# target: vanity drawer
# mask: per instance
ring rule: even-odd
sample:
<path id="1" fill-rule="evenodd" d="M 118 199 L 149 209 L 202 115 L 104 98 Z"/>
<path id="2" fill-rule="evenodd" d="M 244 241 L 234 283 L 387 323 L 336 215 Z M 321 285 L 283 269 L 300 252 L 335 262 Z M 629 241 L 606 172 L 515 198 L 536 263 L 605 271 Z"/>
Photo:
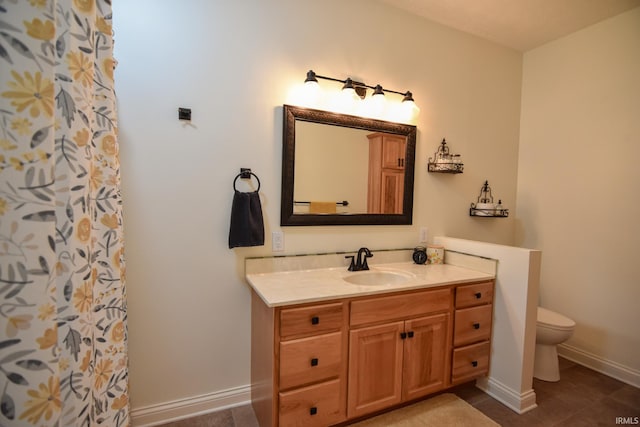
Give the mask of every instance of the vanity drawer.
<path id="1" fill-rule="evenodd" d="M 326 304 L 286 309 L 282 309 L 280 313 L 280 338 L 285 339 L 292 337 L 324 333 L 331 331 L 341 330 L 343 326 L 343 303 Z"/>
<path id="2" fill-rule="evenodd" d="M 469 380 L 487 373 L 489 366 L 490 342 L 483 342 L 455 349 L 453 352 L 452 375 L 452 383 L 460 382 L 465 380 Z"/>
<path id="3" fill-rule="evenodd" d="M 492 311 L 492 305 L 485 305 L 475 307 L 460 309 L 455 311 L 454 329 L 454 346 L 458 346 L 489 339 L 491 335 Z"/>
<path id="4" fill-rule="evenodd" d="M 334 380 L 286 392 L 279 393 L 279 427 L 291 427 L 295 426 L 316 427 L 325 427 L 339 422 L 344 420 L 346 415 L 342 404 L 343 396 L 341 392 L 342 387 L 339 379 Z"/>
<path id="5" fill-rule="evenodd" d="M 404 318 L 409 318 L 421 315 L 450 310 L 452 303 L 452 298 L 451 289 L 439 289 L 392 296 L 388 296 L 354 301 L 351 303 L 350 322 L 352 326 L 362 325 L 370 323 L 377 323 Z"/>
<path id="6" fill-rule="evenodd" d="M 339 376 L 342 365 L 342 331 L 333 333 L 280 342 L 280 377 L 279 388 L 282 390 Z"/>
<path id="7" fill-rule="evenodd" d="M 460 286 L 456 288 L 456 300 L 455 304 L 456 308 L 461 308 L 479 305 L 492 303 L 493 297 L 493 282 L 484 282 L 475 284 Z"/>

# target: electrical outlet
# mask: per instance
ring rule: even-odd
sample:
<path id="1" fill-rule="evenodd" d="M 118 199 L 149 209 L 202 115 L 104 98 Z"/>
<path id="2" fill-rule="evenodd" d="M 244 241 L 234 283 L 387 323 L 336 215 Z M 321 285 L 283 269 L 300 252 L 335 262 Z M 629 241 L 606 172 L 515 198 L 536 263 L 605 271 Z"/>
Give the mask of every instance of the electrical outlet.
<path id="1" fill-rule="evenodd" d="M 428 238 L 428 228 L 426 227 L 421 227 L 420 229 L 419 238 L 419 242 L 422 243 L 426 243 Z"/>
<path id="2" fill-rule="evenodd" d="M 280 252 L 284 251 L 284 236 L 282 231 L 276 231 L 272 232 L 272 251 L 276 252 Z"/>

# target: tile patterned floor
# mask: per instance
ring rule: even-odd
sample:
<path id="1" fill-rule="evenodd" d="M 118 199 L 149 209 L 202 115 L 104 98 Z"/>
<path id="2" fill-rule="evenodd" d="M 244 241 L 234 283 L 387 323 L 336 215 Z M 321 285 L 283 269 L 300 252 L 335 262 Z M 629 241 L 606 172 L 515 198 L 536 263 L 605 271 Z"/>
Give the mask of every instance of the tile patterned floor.
<path id="1" fill-rule="evenodd" d="M 536 393 L 538 407 L 522 415 L 517 414 L 502 404 L 475 387 L 474 382 L 468 383 L 449 390 L 465 400 L 504 427 L 591 427 L 623 425 L 621 420 L 616 424 L 616 417 L 640 417 L 640 389 L 631 386 L 564 359 L 560 358 L 561 381 L 554 384 L 534 379 L 534 389 Z M 166 424 L 160 427 L 258 427 L 253 411 L 249 405 Z"/>

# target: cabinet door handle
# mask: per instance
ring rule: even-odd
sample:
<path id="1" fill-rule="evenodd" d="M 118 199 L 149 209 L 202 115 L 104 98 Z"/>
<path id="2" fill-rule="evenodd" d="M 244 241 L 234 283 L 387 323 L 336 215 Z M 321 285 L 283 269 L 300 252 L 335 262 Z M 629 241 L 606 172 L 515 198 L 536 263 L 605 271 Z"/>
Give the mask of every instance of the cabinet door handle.
<path id="1" fill-rule="evenodd" d="M 409 331 L 407 335 L 408 337 L 409 338 L 413 338 L 414 336 L 414 331 Z"/>
<path id="2" fill-rule="evenodd" d="M 316 325 L 319 324 L 319 320 L 320 320 L 318 316 L 315 316 L 311 318 L 311 321 L 312 325 Z"/>
<path id="3" fill-rule="evenodd" d="M 474 294 L 477 299 L 480 299 L 482 297 L 482 293 L 480 292 L 478 292 Z"/>
<path id="4" fill-rule="evenodd" d="M 317 366 L 319 362 L 318 358 L 312 358 L 310 363 L 312 367 L 313 366 Z"/>
<path id="5" fill-rule="evenodd" d="M 478 329 L 480 328 L 480 324 L 478 323 L 474 323 L 473 326 L 473 328 L 477 330 Z"/>
<path id="6" fill-rule="evenodd" d="M 478 366 L 478 362 L 474 360 L 474 361 L 471 362 L 471 363 L 473 367 L 477 367 Z"/>
<path id="7" fill-rule="evenodd" d="M 316 415 L 317 413 L 317 407 L 311 407 L 309 411 L 311 416 Z"/>
<path id="8" fill-rule="evenodd" d="M 401 339 L 404 339 L 402 340 L 406 339 L 407 335 L 407 333 L 405 332 L 401 332 L 400 335 Z"/>

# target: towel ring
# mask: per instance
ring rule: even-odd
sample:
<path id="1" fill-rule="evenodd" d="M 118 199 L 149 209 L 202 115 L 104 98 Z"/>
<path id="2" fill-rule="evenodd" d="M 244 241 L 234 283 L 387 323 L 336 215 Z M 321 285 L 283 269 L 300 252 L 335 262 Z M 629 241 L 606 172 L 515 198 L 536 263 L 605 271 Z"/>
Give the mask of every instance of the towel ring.
<path id="1" fill-rule="evenodd" d="M 233 182 L 233 187 L 234 191 L 238 191 L 236 187 L 236 183 L 238 178 L 242 177 L 244 179 L 250 179 L 252 175 L 256 180 L 258 184 L 258 188 L 254 191 L 258 192 L 260 190 L 261 184 L 259 179 L 257 175 L 252 172 L 248 171 L 243 171 L 236 176 Z"/>

